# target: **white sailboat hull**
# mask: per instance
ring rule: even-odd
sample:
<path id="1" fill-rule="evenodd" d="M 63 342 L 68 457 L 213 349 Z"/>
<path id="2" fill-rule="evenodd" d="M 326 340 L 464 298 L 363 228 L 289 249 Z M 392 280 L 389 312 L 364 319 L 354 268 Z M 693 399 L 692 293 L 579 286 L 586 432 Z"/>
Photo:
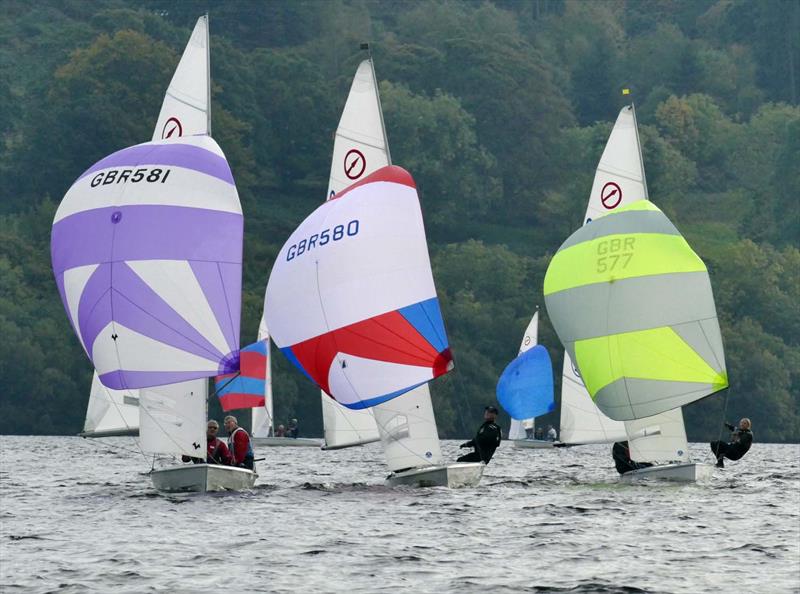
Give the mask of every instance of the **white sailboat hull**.
<path id="1" fill-rule="evenodd" d="M 439 487 L 457 488 L 476 487 L 480 482 L 485 466 L 483 462 L 469 462 L 467 463 L 457 463 L 419 468 L 393 473 L 387 477 L 385 484 L 392 487 L 401 485 L 417 487 Z"/>
<path id="2" fill-rule="evenodd" d="M 253 437 L 251 440 L 254 446 L 281 447 L 321 447 L 322 443 L 321 440 L 309 438 L 274 437 L 273 437 Z"/>
<path id="3" fill-rule="evenodd" d="M 529 439 L 523 439 L 519 440 L 513 440 L 513 444 L 515 448 L 534 449 L 550 449 L 554 448 L 557 442 L 543 440 Z"/>
<path id="4" fill-rule="evenodd" d="M 165 492 L 200 492 L 233 491 L 247 490 L 252 488 L 258 475 L 254 472 L 243 468 L 219 465 L 199 464 L 188 464 L 151 471 L 152 484 L 157 490 Z"/>
<path id="5" fill-rule="evenodd" d="M 708 480 L 711 476 L 713 472 L 713 466 L 708 464 L 696 463 L 675 463 L 654 466 L 635 470 L 625 473 L 620 477 L 623 482 L 632 482 L 644 479 L 648 479 L 665 480 L 683 482 L 692 482 Z"/>

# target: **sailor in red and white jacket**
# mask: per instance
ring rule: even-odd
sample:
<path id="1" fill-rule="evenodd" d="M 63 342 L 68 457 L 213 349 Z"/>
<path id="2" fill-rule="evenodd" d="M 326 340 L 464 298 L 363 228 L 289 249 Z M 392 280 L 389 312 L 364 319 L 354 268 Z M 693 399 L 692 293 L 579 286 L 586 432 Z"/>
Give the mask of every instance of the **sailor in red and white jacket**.
<path id="1" fill-rule="evenodd" d="M 226 416 L 224 420 L 224 426 L 229 435 L 228 442 L 228 448 L 232 457 L 231 465 L 246 468 L 250 470 L 254 470 L 254 455 L 250 437 L 246 430 L 238 426 L 237 418 L 231 416 Z"/>

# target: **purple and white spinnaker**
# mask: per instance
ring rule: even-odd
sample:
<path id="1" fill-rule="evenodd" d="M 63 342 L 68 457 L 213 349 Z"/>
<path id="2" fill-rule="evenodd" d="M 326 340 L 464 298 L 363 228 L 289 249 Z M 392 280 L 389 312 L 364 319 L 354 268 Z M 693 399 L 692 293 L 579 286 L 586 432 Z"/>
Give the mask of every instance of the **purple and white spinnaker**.
<path id="1" fill-rule="evenodd" d="M 238 370 L 243 224 L 241 207 L 231 170 L 220 147 L 209 136 L 192 136 L 176 142 L 156 141 L 125 148 L 92 165 L 69 189 L 55 215 L 51 241 L 52 264 L 62 301 L 78 338 L 95 367 L 103 384 L 115 390 L 163 385 Z"/>

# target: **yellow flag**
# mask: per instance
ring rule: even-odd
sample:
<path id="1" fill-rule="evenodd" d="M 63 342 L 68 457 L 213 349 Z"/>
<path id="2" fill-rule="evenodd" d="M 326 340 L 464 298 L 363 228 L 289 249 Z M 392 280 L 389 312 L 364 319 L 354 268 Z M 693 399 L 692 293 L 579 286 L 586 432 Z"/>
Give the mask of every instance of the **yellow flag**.
<path id="1" fill-rule="evenodd" d="M 622 89 L 622 94 L 625 95 L 629 95 L 630 93 L 630 89 L 626 88 Z"/>

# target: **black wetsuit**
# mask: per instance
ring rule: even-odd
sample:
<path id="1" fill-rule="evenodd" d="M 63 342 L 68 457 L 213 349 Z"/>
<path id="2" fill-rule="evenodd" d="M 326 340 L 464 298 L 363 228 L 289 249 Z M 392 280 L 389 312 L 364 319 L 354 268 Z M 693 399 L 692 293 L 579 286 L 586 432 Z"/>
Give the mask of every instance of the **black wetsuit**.
<path id="1" fill-rule="evenodd" d="M 717 458 L 717 465 L 721 467 L 724 466 L 723 458 L 727 458 L 731 460 L 739 460 L 745 455 L 752 445 L 753 435 L 749 429 L 737 429 L 732 425 L 726 423 L 726 426 L 733 431 L 732 441 L 728 443 L 723 441 L 714 441 L 710 443 L 711 449 Z"/>
<path id="2" fill-rule="evenodd" d="M 488 464 L 501 441 L 501 429 L 495 422 L 489 421 L 485 421 L 479 429 L 474 439 L 464 443 L 461 447 L 473 447 L 474 451 L 458 458 L 457 462 L 475 462 L 482 461 Z"/>
<path id="3" fill-rule="evenodd" d="M 627 441 L 623 442 L 616 442 L 612 449 L 612 454 L 616 469 L 620 475 L 624 474 L 631 471 L 652 466 L 652 463 L 637 462 L 633 461 L 630 457 L 629 445 Z"/>

